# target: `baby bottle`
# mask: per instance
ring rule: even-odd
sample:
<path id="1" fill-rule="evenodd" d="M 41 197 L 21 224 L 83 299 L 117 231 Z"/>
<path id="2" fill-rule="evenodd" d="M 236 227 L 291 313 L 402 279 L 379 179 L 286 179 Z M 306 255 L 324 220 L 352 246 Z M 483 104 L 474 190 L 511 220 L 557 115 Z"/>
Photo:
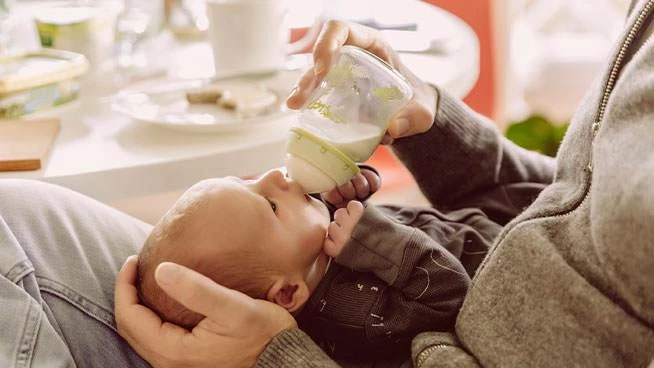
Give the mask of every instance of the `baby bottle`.
<path id="1" fill-rule="evenodd" d="M 384 135 L 390 121 L 397 111 L 412 98 L 412 91 L 406 79 L 385 62 L 374 55 L 360 48 L 352 46 L 344 46 L 335 57 L 330 69 L 324 79 L 312 94 L 303 108 L 299 112 L 297 124 L 290 129 L 286 150 L 285 164 L 288 176 L 298 182 L 307 193 L 323 192 L 348 182 L 359 170 L 356 163 L 366 161 L 372 154 Z"/>

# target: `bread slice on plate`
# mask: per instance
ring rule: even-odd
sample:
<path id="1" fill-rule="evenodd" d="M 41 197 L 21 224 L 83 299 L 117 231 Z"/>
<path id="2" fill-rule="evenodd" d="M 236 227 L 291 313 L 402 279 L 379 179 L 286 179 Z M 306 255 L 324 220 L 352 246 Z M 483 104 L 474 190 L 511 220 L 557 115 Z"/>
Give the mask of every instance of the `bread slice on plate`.
<path id="1" fill-rule="evenodd" d="M 210 84 L 206 86 L 186 92 L 187 101 L 192 104 L 216 103 L 220 107 L 227 110 L 233 111 L 238 117 L 245 118 L 263 115 L 273 111 L 278 107 L 279 99 L 277 93 L 265 85 L 260 83 L 222 83 L 220 84 Z"/>
<path id="2" fill-rule="evenodd" d="M 205 86 L 186 91 L 186 97 L 187 101 L 191 104 L 215 104 L 222 95 L 223 93 L 223 88 L 217 85 L 210 84 L 210 85 Z"/>

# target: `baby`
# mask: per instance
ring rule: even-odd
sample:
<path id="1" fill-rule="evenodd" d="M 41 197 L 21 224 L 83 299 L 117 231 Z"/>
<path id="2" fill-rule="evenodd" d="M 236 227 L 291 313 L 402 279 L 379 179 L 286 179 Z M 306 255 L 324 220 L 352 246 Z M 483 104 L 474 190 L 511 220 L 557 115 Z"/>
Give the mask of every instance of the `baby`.
<path id="1" fill-rule="evenodd" d="M 232 177 L 205 180 L 191 187 L 157 223 L 143 246 L 139 259 L 139 294 L 142 302 L 157 312 L 163 319 L 191 329 L 204 317 L 186 309 L 161 291 L 154 280 L 154 271 L 159 262 L 170 261 L 192 268 L 219 283 L 252 296 L 276 303 L 295 315 L 301 328 L 308 333 L 333 357 L 348 359 L 365 359 L 368 353 L 378 356 L 380 352 L 408 354 L 410 339 L 418 332 L 437 329 L 446 330 L 451 328 L 473 274 L 500 228 L 477 209 L 466 209 L 444 214 L 430 208 L 418 208 L 364 205 L 355 199 L 354 191 L 342 198 L 343 207 L 331 212 L 326 203 L 304 193 L 301 187 L 274 169 L 256 180 L 243 180 Z M 378 188 L 379 179 L 374 172 L 364 168 L 357 187 L 360 198 Z"/>

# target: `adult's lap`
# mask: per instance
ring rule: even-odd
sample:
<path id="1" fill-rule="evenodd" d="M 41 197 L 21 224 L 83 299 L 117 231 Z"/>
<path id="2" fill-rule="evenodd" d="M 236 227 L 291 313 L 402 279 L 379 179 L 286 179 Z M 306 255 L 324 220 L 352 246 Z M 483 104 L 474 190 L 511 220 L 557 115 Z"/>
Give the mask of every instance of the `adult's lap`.
<path id="1" fill-rule="evenodd" d="M 115 332 L 113 316 L 113 288 L 115 275 L 127 256 L 137 252 L 149 229 L 148 225 L 89 198 L 61 187 L 34 181 L 12 179 L 0 181 L 0 294 L 6 307 L 0 313 L 0 325 L 16 329 L 13 339 L 3 340 L 2 358 L 16 359 L 16 365 L 39 357 L 39 352 L 52 357 L 65 357 L 66 352 L 57 351 L 68 346 L 76 364 L 82 366 L 99 366 L 123 362 L 138 365 L 143 363 Z"/>

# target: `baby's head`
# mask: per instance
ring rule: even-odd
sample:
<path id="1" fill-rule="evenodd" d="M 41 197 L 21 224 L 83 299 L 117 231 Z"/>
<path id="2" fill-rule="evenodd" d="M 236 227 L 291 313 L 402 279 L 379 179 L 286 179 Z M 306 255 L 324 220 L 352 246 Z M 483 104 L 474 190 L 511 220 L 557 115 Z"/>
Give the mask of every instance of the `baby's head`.
<path id="1" fill-rule="evenodd" d="M 153 228 L 139 255 L 138 286 L 141 302 L 157 312 L 165 320 L 190 329 L 204 317 L 188 310 L 170 298 L 159 288 L 154 279 L 154 271 L 161 262 L 170 261 L 193 269 L 223 285 L 243 292 L 253 297 L 270 300 L 293 312 L 298 311 L 304 304 L 323 276 L 328 259 L 322 249 L 329 223 L 329 212 L 323 203 L 305 194 L 297 183 L 287 180 L 280 171 L 271 171 L 256 180 L 243 180 L 233 177 L 205 180 L 190 187 Z"/>

